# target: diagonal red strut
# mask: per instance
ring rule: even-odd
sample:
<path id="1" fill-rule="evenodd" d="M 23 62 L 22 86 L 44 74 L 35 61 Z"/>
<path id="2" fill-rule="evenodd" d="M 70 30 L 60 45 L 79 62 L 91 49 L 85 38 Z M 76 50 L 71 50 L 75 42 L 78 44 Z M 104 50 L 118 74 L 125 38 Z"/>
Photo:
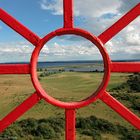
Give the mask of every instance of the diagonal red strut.
<path id="1" fill-rule="evenodd" d="M 0 64 L 0 74 L 30 74 L 30 64 Z"/>
<path id="2" fill-rule="evenodd" d="M 34 45 L 37 46 L 38 42 L 40 41 L 40 37 L 39 37 L 31 31 L 26 27 L 20 23 L 20 22 L 15 19 L 5 11 L 4 10 L 0 8 L 0 20 L 1 20 L 10 27 L 25 38 Z"/>
<path id="3" fill-rule="evenodd" d="M 37 94 L 38 93 L 35 93 L 33 94 L 21 104 L 10 113 L 4 118 L 0 121 L 0 132 L 4 131 L 7 127 L 15 121 L 22 115 L 31 108 L 37 103 L 39 102 L 40 98 Z"/>
<path id="4" fill-rule="evenodd" d="M 140 62 L 112 62 L 111 67 L 111 71 L 114 72 L 140 72 Z"/>
<path id="5" fill-rule="evenodd" d="M 113 25 L 105 31 L 100 35 L 98 37 L 102 42 L 104 44 L 107 42 L 118 33 L 130 23 L 140 15 L 140 3 L 138 4 L 131 10 L 119 20 Z"/>
<path id="6" fill-rule="evenodd" d="M 110 93 L 105 92 L 105 94 L 103 94 L 103 95 L 100 99 L 106 104 L 114 110 L 119 114 L 126 120 L 129 122 L 138 129 L 140 130 L 140 118 L 139 118 L 128 109 L 118 101 L 109 94 Z"/>
<path id="7" fill-rule="evenodd" d="M 64 28 L 73 28 L 73 0 L 63 0 L 63 4 L 64 2 L 63 6 L 64 8 L 63 7 L 64 11 Z"/>

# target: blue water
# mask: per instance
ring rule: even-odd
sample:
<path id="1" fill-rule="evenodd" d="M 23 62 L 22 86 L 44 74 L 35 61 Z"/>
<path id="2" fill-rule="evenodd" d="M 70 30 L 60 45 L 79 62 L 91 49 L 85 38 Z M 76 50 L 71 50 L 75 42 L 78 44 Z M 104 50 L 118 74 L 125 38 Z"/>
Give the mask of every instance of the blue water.
<path id="1" fill-rule="evenodd" d="M 59 62 L 39 62 L 38 64 L 38 68 L 50 68 L 48 69 L 55 67 L 55 68 L 58 67 L 64 67 L 64 70 L 67 71 L 71 71 L 82 72 L 86 72 L 99 71 L 103 71 L 103 66 L 97 65 L 98 64 L 102 64 L 102 61 L 63 61 Z M 53 70 L 50 71 L 57 71 L 53 69 Z"/>
<path id="2" fill-rule="evenodd" d="M 38 64 L 38 68 L 48 68 L 50 69 L 54 67 L 56 68 L 59 67 L 64 67 L 65 72 L 66 71 L 70 71 L 85 72 L 99 71 L 103 71 L 104 69 L 102 65 L 96 65 L 98 64 L 102 64 L 102 61 L 57 61 L 59 62 L 55 61 L 53 62 L 39 62 Z M 113 60 L 116 62 L 140 62 L 140 60 Z M 0 63 L 3 64 L 26 64 L 30 62 L 13 62 L 15 63 L 11 62 L 13 63 Z M 53 69 L 50 71 L 55 71 L 57 70 L 53 70 Z"/>

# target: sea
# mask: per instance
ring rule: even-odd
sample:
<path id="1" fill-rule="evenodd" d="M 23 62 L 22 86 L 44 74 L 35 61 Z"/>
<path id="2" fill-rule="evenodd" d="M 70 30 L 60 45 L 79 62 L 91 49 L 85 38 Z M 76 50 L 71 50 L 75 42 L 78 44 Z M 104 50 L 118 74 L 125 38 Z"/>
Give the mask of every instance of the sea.
<path id="1" fill-rule="evenodd" d="M 78 72 L 91 72 L 95 71 L 102 72 L 104 70 L 103 66 L 103 62 L 101 61 L 57 61 L 59 62 L 53 61 L 55 62 L 39 62 L 38 64 L 38 68 L 45 68 L 51 71 L 56 71 L 60 69 L 53 69 L 56 68 L 63 68 L 64 71 L 69 71 L 73 72 L 71 71 Z"/>
<path id="2" fill-rule="evenodd" d="M 104 70 L 104 68 L 103 61 L 99 60 L 90 60 L 84 61 L 79 60 L 75 61 L 59 61 L 43 62 L 39 62 L 38 64 L 38 68 L 44 68 L 63 67 L 64 70 L 67 71 L 85 72 L 96 72 L 94 71 L 103 72 Z M 111 60 L 114 62 L 140 62 L 140 60 L 138 59 L 134 59 L 136 60 L 130 59 L 132 60 Z"/>
<path id="3" fill-rule="evenodd" d="M 58 61 L 42 62 L 38 62 L 38 69 L 43 69 L 41 68 L 49 69 L 51 71 L 57 71 L 59 68 L 63 68 L 64 71 L 69 71 L 84 72 L 90 72 L 94 71 L 103 72 L 104 70 L 103 61 L 98 60 L 94 61 L 89 60 L 85 61 L 78 60 L 76 61 Z M 136 62 L 140 61 L 140 60 L 114 60 L 114 62 Z M 13 63 L 0 63 L 3 64 L 19 64 L 19 62 L 13 62 L 15 63 L 11 62 Z M 20 64 L 26 64 L 30 62 L 28 62 L 20 62 Z M 56 69 L 57 67 L 58 69 Z"/>

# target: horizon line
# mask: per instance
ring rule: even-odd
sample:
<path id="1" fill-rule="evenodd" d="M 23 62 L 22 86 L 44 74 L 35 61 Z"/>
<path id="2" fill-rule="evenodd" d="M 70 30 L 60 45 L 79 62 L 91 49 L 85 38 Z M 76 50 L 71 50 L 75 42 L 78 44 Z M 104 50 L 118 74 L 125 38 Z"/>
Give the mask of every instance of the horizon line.
<path id="1" fill-rule="evenodd" d="M 54 63 L 57 62 L 55 63 L 60 62 L 100 62 L 104 60 L 61 60 L 59 61 L 40 61 L 37 63 Z M 114 62 L 120 62 L 127 61 L 130 62 L 128 61 L 132 62 L 136 62 L 140 61 L 140 59 L 113 59 L 115 60 L 110 60 Z M 29 63 L 31 62 L 29 61 L 25 61 L 17 62 L 19 61 L 15 62 L 17 61 L 13 62 L 0 62 L 0 64 L 12 64 L 16 63 L 14 64 L 21 63 L 26 63 L 24 64 Z"/>

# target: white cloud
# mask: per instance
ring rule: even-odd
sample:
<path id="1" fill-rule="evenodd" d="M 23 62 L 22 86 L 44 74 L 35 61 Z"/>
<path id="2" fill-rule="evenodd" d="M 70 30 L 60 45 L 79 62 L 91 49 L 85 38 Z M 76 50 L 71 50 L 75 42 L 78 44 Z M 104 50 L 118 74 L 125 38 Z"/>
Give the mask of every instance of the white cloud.
<path id="1" fill-rule="evenodd" d="M 45 10 L 49 10 L 53 11 L 53 14 L 56 15 L 62 15 L 63 13 L 62 4 L 63 0 L 53 0 L 51 3 L 50 0 L 42 0 L 40 3 L 42 9 Z"/>
<path id="2" fill-rule="evenodd" d="M 4 53 L 7 52 L 15 54 L 13 53 L 19 53 L 30 54 L 32 52 L 32 48 L 30 44 L 22 42 L 12 42 L 8 43 L 0 43 L 0 53 Z"/>
<path id="3" fill-rule="evenodd" d="M 28 43 L 24 42 L 8 42 L 10 43 L 5 42 L 1 42 L 0 45 L 0 63 L 7 62 L 15 62 L 28 61 L 30 60 L 31 54 L 33 50 L 33 46 Z"/>
<path id="4" fill-rule="evenodd" d="M 132 45 L 139 46 L 140 44 L 140 33 L 133 32 L 129 32 L 129 34 L 126 34 L 126 38 L 127 44 Z"/>
<path id="5" fill-rule="evenodd" d="M 81 21 L 82 24 L 79 26 L 93 33 L 97 36 L 98 35 L 110 26 L 115 22 L 124 14 L 127 12 L 137 4 L 140 3 L 140 1 L 138 0 L 128 1 L 130 0 L 93 0 L 75 0 L 74 3 L 74 11 L 76 16 L 80 17 Z M 140 18 L 137 18 L 136 20 L 129 25 L 115 37 L 106 44 L 109 53 L 112 58 L 119 59 L 132 59 L 136 57 L 134 56 L 140 56 L 140 31 L 139 26 L 140 22 Z M 41 4 L 43 10 L 51 10 L 52 14 L 57 15 L 62 15 L 63 13 L 63 3 L 62 5 L 63 0 L 52 0 L 51 2 L 48 0 L 43 0 Z M 81 55 L 89 53 L 88 49 L 82 48 L 83 46 L 79 44 L 78 44 L 81 49 L 78 54 Z M 75 48 L 70 47 L 75 51 L 76 52 Z M 84 17 L 86 18 L 81 18 Z"/>
<path id="6" fill-rule="evenodd" d="M 128 11 L 129 10 L 139 3 L 140 3 L 140 0 L 119 0 L 121 3 L 121 5 L 118 10 L 122 13 Z"/>
<path id="7" fill-rule="evenodd" d="M 81 60 L 83 59 L 88 60 L 92 60 L 97 59 L 95 60 L 101 59 L 101 57 L 99 53 L 99 51 L 91 42 L 87 41 L 81 39 L 80 42 L 72 42 L 68 40 L 67 39 L 67 43 L 63 44 L 61 41 L 61 38 L 60 40 L 56 40 L 57 42 L 54 42 L 54 41 L 46 45 L 45 45 L 40 54 L 40 56 L 39 60 L 41 61 L 46 60 L 51 61 L 49 60 L 54 60 L 54 59 L 58 61 L 59 60 Z M 57 43 L 58 41 L 60 43 Z"/>
<path id="8" fill-rule="evenodd" d="M 124 38 L 127 44 L 128 45 L 139 46 L 140 48 L 140 31 L 139 27 L 140 23 L 140 18 L 138 18 L 134 21 L 127 27 L 126 28 L 123 32 L 124 34 Z"/>
<path id="9" fill-rule="evenodd" d="M 126 0 L 85 0 L 74 0 L 74 14 L 78 16 L 79 18 L 78 28 L 79 26 L 95 34 L 95 35 L 99 35 L 101 33 L 110 26 L 116 21 L 125 13 L 128 11 L 137 4 L 139 3 L 139 0 L 132 1 Z M 63 13 L 63 0 L 40 0 L 40 4 L 42 9 L 45 10 L 50 10 L 52 14 L 57 15 L 62 15 Z"/>
<path id="10" fill-rule="evenodd" d="M 54 41 L 48 44 L 44 45 L 43 49 L 41 51 L 39 58 L 40 61 L 44 61 L 68 60 L 79 60 L 84 59 L 82 60 L 94 59 L 92 60 L 101 58 L 98 50 L 93 44 L 88 41 L 85 41 L 81 39 L 79 43 L 79 40 L 77 43 L 66 40 L 69 42 L 66 44 L 67 43 L 63 44 L 61 40 L 60 38 L 60 40 L 56 40 L 57 42 Z M 0 63 L 9 62 L 19 62 L 30 61 L 30 58 L 33 51 L 34 47 L 28 43 L 24 42 L 11 42 L 7 43 L 5 42 L 1 42 L 0 45 Z M 60 43 L 57 43 L 58 42 Z"/>
<path id="11" fill-rule="evenodd" d="M 93 0 L 95 1 L 91 0 L 75 0 L 74 3 L 74 12 L 76 16 L 82 16 L 95 17 L 99 17 L 105 14 L 109 13 L 116 14 L 118 13 L 118 9 L 120 6 L 121 2 L 118 0 L 112 0 L 114 1 L 108 0 Z M 40 3 L 42 9 L 45 10 L 51 10 L 54 15 L 62 15 L 63 13 L 63 0 L 51 0 L 53 1 L 47 0 L 42 0 Z"/>
<path id="12" fill-rule="evenodd" d="M 75 4 L 74 8 L 75 14 L 77 17 L 81 18 L 81 22 L 84 22 L 80 26 L 81 27 L 97 35 L 98 35 L 104 30 L 120 18 L 120 16 L 131 8 L 140 1 L 138 0 L 133 1 L 121 0 L 93 0 L 75 0 Z M 61 42 L 57 43 L 58 40 L 49 44 L 45 45 L 40 55 L 40 60 L 47 60 L 45 61 L 54 60 L 76 60 L 81 59 L 85 60 L 92 59 L 99 59 L 100 57 L 98 49 L 91 44 L 87 41 L 83 41 L 78 38 L 67 37 L 69 38 L 61 38 Z M 137 58 L 140 59 L 140 31 L 139 26 L 140 22 L 140 18 L 138 18 L 133 22 L 124 30 L 106 44 L 107 49 L 110 55 L 114 59 L 128 59 L 132 58 L 133 59 Z M 13 61 L 29 61 L 33 50 L 33 47 L 29 44 L 25 42 L 12 42 L 8 43 L 0 43 L 0 55 L 3 57 L 0 57 L 0 62 Z M 43 10 L 50 10 L 53 15 L 63 15 L 63 8 L 62 0 L 41 0 L 40 5 Z M 71 42 L 67 41 L 71 40 Z M 0 28 L 1 31 L 1 25 Z"/>
<path id="13" fill-rule="evenodd" d="M 120 58 L 127 59 L 140 59 L 140 33 L 139 26 L 140 18 L 138 18 L 134 21 L 123 30 L 115 37 L 110 41 L 106 44 L 106 48 L 107 46 L 108 51 L 112 57 L 115 57 L 115 59 L 122 59 Z"/>
<path id="14" fill-rule="evenodd" d="M 111 1 L 107 0 L 106 1 L 104 0 L 81 0 L 83 1 L 79 0 L 76 0 L 75 3 L 75 13 L 77 13 L 77 15 L 82 16 L 95 17 L 99 17 L 105 14 L 111 13 L 112 14 L 117 14 L 118 12 L 118 10 L 117 10 L 120 6 L 120 1 L 116 0 Z"/>
<path id="15" fill-rule="evenodd" d="M 111 13 L 114 14 L 124 13 L 135 6 L 136 4 L 140 3 L 140 1 L 138 0 L 105 0 L 74 0 L 74 11 L 75 15 L 80 16 L 97 17 L 99 17 L 105 14 Z M 63 0 L 40 0 L 40 4 L 42 9 L 45 10 L 51 10 L 54 15 L 62 15 L 63 13 Z"/>

